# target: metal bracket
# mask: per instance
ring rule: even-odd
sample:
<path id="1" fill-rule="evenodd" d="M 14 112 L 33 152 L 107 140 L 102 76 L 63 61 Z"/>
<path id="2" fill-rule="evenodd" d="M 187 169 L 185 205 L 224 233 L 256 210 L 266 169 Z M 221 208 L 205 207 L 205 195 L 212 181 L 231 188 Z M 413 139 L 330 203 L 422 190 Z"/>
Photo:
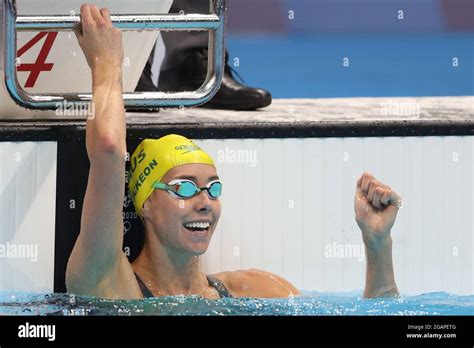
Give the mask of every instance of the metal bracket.
<path id="1" fill-rule="evenodd" d="M 207 102 L 217 93 L 222 79 L 224 67 L 224 52 L 226 5 L 226 0 L 210 0 L 210 7 L 212 14 L 192 14 L 134 15 L 111 15 L 111 19 L 115 27 L 124 30 L 166 30 L 209 31 L 208 70 L 206 79 L 202 86 L 195 91 L 171 93 L 167 92 L 139 92 L 123 94 L 125 107 L 128 110 L 148 108 L 169 107 L 187 107 L 199 105 Z M 10 95 L 15 102 L 21 106 L 30 109 L 54 110 L 60 102 L 80 103 L 89 102 L 93 99 L 91 94 L 29 94 L 19 85 L 16 72 L 17 38 L 17 31 L 72 31 L 80 20 L 80 16 L 17 16 L 16 5 L 16 0 L 3 0 L 4 21 L 3 36 L 5 48 L 3 59 L 5 84 Z"/>

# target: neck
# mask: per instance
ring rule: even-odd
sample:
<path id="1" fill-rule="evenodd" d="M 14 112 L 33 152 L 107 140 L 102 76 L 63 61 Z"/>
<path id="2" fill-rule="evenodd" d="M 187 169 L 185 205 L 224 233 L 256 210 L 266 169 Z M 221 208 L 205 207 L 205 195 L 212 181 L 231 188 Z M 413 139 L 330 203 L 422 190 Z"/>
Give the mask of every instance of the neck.
<path id="1" fill-rule="evenodd" d="M 133 268 L 139 275 L 155 295 L 160 296 L 184 295 L 201 294 L 208 290 L 208 283 L 205 275 L 199 269 L 199 257 L 188 253 L 184 251 L 177 250 L 163 245 L 156 236 L 158 235 L 150 231 L 145 231 L 146 238 L 144 246 L 140 254 L 133 264 Z"/>

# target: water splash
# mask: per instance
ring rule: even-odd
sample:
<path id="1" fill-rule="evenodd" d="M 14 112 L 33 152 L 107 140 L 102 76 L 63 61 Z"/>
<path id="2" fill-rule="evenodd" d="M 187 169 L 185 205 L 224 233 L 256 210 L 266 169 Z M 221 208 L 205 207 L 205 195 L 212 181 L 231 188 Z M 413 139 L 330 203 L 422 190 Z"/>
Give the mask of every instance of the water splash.
<path id="1" fill-rule="evenodd" d="M 180 296 L 164 297 L 140 300 L 108 300 L 76 295 L 72 304 L 68 294 L 55 294 L 11 292 L 0 292 L 0 315 L 48 315 L 71 316 L 107 315 L 128 316 L 134 315 L 211 316 L 247 315 L 258 316 L 289 316 L 312 315 L 474 315 L 474 296 L 459 296 L 441 292 L 432 293 L 409 297 L 369 299 L 360 298 L 359 293 L 335 293 L 303 292 L 302 296 L 283 299 L 228 298 L 217 300 L 209 300 L 196 296 Z"/>

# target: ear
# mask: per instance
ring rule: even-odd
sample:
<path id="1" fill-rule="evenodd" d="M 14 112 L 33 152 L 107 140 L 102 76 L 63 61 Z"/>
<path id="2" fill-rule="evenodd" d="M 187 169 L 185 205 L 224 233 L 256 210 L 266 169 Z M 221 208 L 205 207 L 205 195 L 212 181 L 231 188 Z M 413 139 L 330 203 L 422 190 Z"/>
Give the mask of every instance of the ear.
<path id="1" fill-rule="evenodd" d="M 144 220 L 148 217 L 148 213 L 150 208 L 150 204 L 149 204 L 148 200 L 144 202 L 142 209 L 142 213 L 141 215 L 143 220 Z"/>

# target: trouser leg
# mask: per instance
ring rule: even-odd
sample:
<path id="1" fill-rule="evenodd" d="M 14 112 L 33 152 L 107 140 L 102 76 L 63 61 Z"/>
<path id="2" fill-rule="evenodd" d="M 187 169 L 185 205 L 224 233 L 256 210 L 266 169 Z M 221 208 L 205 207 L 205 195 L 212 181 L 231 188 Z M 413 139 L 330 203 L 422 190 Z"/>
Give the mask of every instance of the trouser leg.
<path id="1" fill-rule="evenodd" d="M 187 32 L 172 31 L 168 32 L 162 32 L 162 37 L 165 45 L 166 51 L 164 60 L 161 66 L 161 70 L 167 70 L 172 68 L 183 61 L 186 56 L 185 52 L 190 49 L 200 47 L 207 47 L 209 35 L 207 31 L 198 31 Z M 193 13 L 210 13 L 210 0 L 175 0 L 170 10 L 170 13 L 178 13 L 183 10 L 185 14 Z"/>

